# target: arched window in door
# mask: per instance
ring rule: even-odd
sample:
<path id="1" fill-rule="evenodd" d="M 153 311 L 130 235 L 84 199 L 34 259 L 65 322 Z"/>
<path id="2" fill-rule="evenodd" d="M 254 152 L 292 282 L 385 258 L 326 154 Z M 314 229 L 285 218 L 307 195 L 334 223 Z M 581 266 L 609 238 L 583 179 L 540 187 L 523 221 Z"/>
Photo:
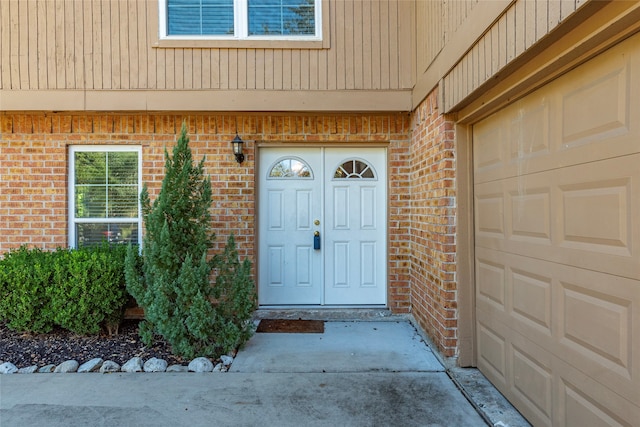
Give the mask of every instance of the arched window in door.
<path id="1" fill-rule="evenodd" d="M 375 180 L 376 176 L 375 172 L 369 164 L 361 160 L 355 159 L 349 159 L 341 164 L 335 171 L 333 178 L 336 179 L 366 179 Z"/>
<path id="2" fill-rule="evenodd" d="M 269 171 L 268 178 L 271 179 L 287 179 L 291 178 L 306 179 L 313 179 L 313 174 L 311 169 L 307 163 L 298 158 L 292 157 L 283 158 L 275 162 Z"/>

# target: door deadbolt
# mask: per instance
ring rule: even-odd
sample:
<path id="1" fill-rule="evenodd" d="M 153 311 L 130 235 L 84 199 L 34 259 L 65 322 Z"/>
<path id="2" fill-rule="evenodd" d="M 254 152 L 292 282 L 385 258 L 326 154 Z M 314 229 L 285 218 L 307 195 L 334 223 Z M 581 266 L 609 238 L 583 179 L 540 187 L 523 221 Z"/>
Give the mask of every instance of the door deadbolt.
<path id="1" fill-rule="evenodd" d="M 317 227 L 320 223 L 320 221 L 316 219 L 314 222 L 314 223 Z"/>

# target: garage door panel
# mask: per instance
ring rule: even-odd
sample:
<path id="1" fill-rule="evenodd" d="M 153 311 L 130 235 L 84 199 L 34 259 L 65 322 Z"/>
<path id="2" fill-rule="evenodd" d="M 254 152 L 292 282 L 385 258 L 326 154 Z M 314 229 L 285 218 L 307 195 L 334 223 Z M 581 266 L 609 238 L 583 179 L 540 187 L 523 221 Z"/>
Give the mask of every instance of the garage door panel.
<path id="1" fill-rule="evenodd" d="M 632 154 L 640 152 L 640 104 L 634 94 L 640 93 L 640 38 L 637 36 L 593 59 L 589 64 L 559 78 L 525 98 L 514 103 L 474 126 L 474 156 L 481 156 L 474 160 L 474 182 L 482 183 L 551 170 L 564 167 Z"/>
<path id="2" fill-rule="evenodd" d="M 593 372 L 599 382 L 630 400 L 640 404 L 640 367 L 634 362 L 633 355 L 640 351 L 640 282 L 632 280 L 555 263 L 478 247 L 478 257 L 484 265 L 499 266 L 504 275 L 481 275 L 480 281 L 486 281 L 493 277 L 503 282 L 499 284 L 477 283 L 476 300 L 477 317 L 482 323 L 484 331 L 492 331 L 491 340 L 486 332 L 485 343 L 497 342 L 496 336 L 506 343 L 516 334 L 522 336 L 559 359 L 571 360 L 571 365 L 585 373 Z M 480 291 L 479 286 L 490 289 L 503 289 L 504 304 L 500 305 L 486 292 Z M 496 355 L 492 354 L 489 360 L 496 360 Z M 508 348 L 506 344 L 499 345 Z"/>
<path id="3" fill-rule="evenodd" d="M 478 365 L 488 379 L 497 386 L 526 417 L 534 425 L 559 425 L 576 426 L 608 425 L 634 426 L 640 417 L 640 412 L 635 403 L 598 382 L 561 358 L 543 349 L 527 336 L 509 331 L 507 327 L 497 319 L 492 319 L 485 323 L 480 324 L 480 342 L 490 348 L 490 353 L 479 359 Z"/>
<path id="4" fill-rule="evenodd" d="M 508 252 L 632 278 L 640 279 L 640 225 L 634 220 L 640 211 L 640 154 L 621 157 L 514 178 L 475 185 L 475 233 L 477 246 Z"/>
<path id="5" fill-rule="evenodd" d="M 640 35 L 636 35 L 474 126 L 474 184 L 476 306 L 478 366 L 534 425 L 637 425 L 640 414 L 640 96 Z"/>
<path id="6" fill-rule="evenodd" d="M 478 318 L 484 319 L 488 316 L 497 322 L 509 325 L 509 329 L 530 337 L 548 351 L 553 352 L 553 346 L 558 341 L 553 335 L 557 328 L 557 316 L 552 305 L 558 282 L 553 279 L 555 264 L 529 258 L 480 248 L 478 257 L 488 260 L 496 259 L 504 263 L 505 267 L 504 292 L 505 304 L 500 308 L 495 302 L 480 291 L 477 283 L 476 290 L 476 306 L 478 313 Z M 485 285 L 487 287 L 499 285 Z"/>
<path id="7" fill-rule="evenodd" d="M 559 359 L 554 359 L 554 366 L 554 392 L 556 407 L 554 411 L 554 425 L 573 426 L 623 426 L 628 427 L 635 426 L 640 418 L 640 410 L 637 404 L 621 396 L 575 368 L 571 365 Z"/>
<path id="8" fill-rule="evenodd" d="M 553 374 L 551 366 L 551 358 L 549 354 L 532 345 L 525 340 L 515 339 L 510 348 L 510 360 L 514 374 L 511 386 L 512 393 L 520 398 L 536 417 L 542 420 L 540 424 L 551 425 L 553 401 Z"/>
<path id="9" fill-rule="evenodd" d="M 630 322 L 632 318 L 630 310 L 631 301 L 612 297 L 578 285 L 562 282 L 562 297 L 560 303 L 562 307 L 562 319 L 559 320 L 561 341 L 564 345 L 573 349 L 582 356 L 608 367 L 627 379 L 631 379 L 630 365 L 631 339 L 630 332 L 633 328 Z"/>
<path id="10" fill-rule="evenodd" d="M 505 389 L 507 386 L 507 365 L 506 367 L 507 357 L 506 350 L 507 344 L 504 332 L 500 332 L 501 326 L 500 322 L 492 321 L 488 319 L 484 322 L 478 322 L 477 332 L 478 350 L 478 365 L 497 387 Z"/>
<path id="11" fill-rule="evenodd" d="M 563 425 L 572 426 L 611 425 L 634 426 L 640 417 L 638 402 L 634 397 L 638 391 L 637 384 L 625 394 L 619 394 L 620 387 L 603 384 L 599 376 L 589 376 L 572 360 L 561 353 L 554 353 L 539 345 L 535 337 L 514 331 L 498 317 L 490 315 L 483 321 L 478 323 L 478 337 L 479 351 L 478 366 L 483 373 L 523 414 L 534 425 Z"/>
<path id="12" fill-rule="evenodd" d="M 521 104 L 520 108 L 516 108 L 516 115 L 508 117 L 509 135 L 509 140 L 505 147 L 509 149 L 508 155 L 509 163 L 516 164 L 520 173 L 527 171 L 527 163 L 543 156 L 548 156 L 551 151 L 550 118 L 550 106 L 548 97 L 535 95 L 527 101 L 525 109 Z"/>
<path id="13" fill-rule="evenodd" d="M 557 276 L 558 284 L 555 297 L 558 306 L 557 315 L 554 319 L 554 327 L 557 332 L 559 347 L 557 351 L 559 355 L 564 355 L 573 362 L 575 367 L 586 372 L 597 372 L 598 380 L 640 405 L 640 367 L 634 357 L 640 350 L 640 285 L 638 281 L 567 267 L 559 269 Z"/>
<path id="14" fill-rule="evenodd" d="M 504 265 L 497 262 L 493 262 L 479 255 L 476 262 L 476 282 L 478 294 L 478 298 L 482 298 L 488 303 L 494 305 L 495 309 L 505 311 L 506 287 L 507 287 L 506 278 L 507 273 Z"/>
<path id="15" fill-rule="evenodd" d="M 556 183 L 557 205 L 555 218 L 557 222 L 557 233 L 553 238 L 554 244 L 553 259 L 562 263 L 636 279 L 640 279 L 640 228 L 637 219 L 640 212 L 640 197 L 638 193 L 640 181 L 640 154 L 636 154 L 557 170 L 552 176 Z"/>
<path id="16" fill-rule="evenodd" d="M 551 186 L 543 187 L 527 187 L 509 191 L 507 197 L 509 204 L 510 214 L 507 218 L 509 225 L 507 226 L 513 239 L 531 243 L 547 245 L 551 244 Z M 516 183 L 520 187 L 521 182 Z"/>
<path id="17" fill-rule="evenodd" d="M 529 259 L 484 248 L 478 248 L 476 263 L 476 296 L 478 309 L 487 313 L 491 312 L 493 316 L 499 316 L 501 321 L 513 321 L 512 316 L 524 326 L 550 337 L 551 333 L 551 304 L 552 280 L 549 269 L 549 263 Z M 523 333 L 532 333 L 530 329 Z"/>
<path id="18" fill-rule="evenodd" d="M 483 321 L 479 323 L 478 332 L 479 355 L 478 360 L 478 366 L 485 376 L 503 393 L 509 396 L 510 401 L 518 408 L 533 425 L 551 426 L 555 388 L 552 364 L 553 358 L 551 353 L 536 345 L 523 335 L 515 334 L 497 317 L 489 316 Z"/>
<path id="19" fill-rule="evenodd" d="M 538 170 L 540 161 L 544 163 L 551 153 L 551 107 L 550 103 L 553 99 L 543 94 L 539 97 L 536 93 L 535 99 L 530 100 L 525 104 L 518 102 L 502 111 L 491 116 L 491 120 L 487 120 L 474 125 L 474 182 L 479 183 L 484 183 L 506 178 L 517 174 L 534 172 Z"/>
<path id="20" fill-rule="evenodd" d="M 634 189 L 640 182 L 640 154 L 619 159 L 613 159 L 565 169 L 557 171 L 559 184 L 558 186 L 560 207 L 558 240 L 562 247 L 633 259 L 632 246 L 634 228 L 632 221 L 633 215 L 640 211 Z"/>
<path id="21" fill-rule="evenodd" d="M 560 93 L 561 101 L 561 119 L 559 124 L 562 136 L 560 150 L 577 148 L 584 144 L 591 143 L 602 144 L 603 140 L 630 133 L 630 106 L 629 97 L 631 88 L 630 69 L 630 59 L 626 56 L 610 52 L 592 62 L 592 66 L 565 82 L 558 82 L 563 89 Z"/>
<path id="22" fill-rule="evenodd" d="M 508 135 L 505 126 L 484 126 L 480 124 L 474 128 L 474 143 L 482 147 L 481 152 L 474 156 L 474 167 L 477 175 L 488 175 L 485 180 L 489 180 L 491 176 L 500 176 L 500 170 L 503 166 L 506 160 L 506 151 L 503 144 L 508 140 Z"/>
<path id="23" fill-rule="evenodd" d="M 519 268 L 515 266 L 511 268 L 512 287 L 511 290 L 511 303 L 514 317 L 519 318 L 523 323 L 527 323 L 534 327 L 539 329 L 547 335 L 551 336 L 551 303 L 552 281 L 551 277 L 542 275 L 543 271 L 536 269 L 532 272 L 530 268 Z"/>
<path id="24" fill-rule="evenodd" d="M 504 214 L 505 204 L 502 188 L 498 185 L 488 186 L 488 190 L 477 193 L 475 197 L 476 215 L 476 235 L 485 236 L 490 239 L 504 239 L 505 235 Z"/>

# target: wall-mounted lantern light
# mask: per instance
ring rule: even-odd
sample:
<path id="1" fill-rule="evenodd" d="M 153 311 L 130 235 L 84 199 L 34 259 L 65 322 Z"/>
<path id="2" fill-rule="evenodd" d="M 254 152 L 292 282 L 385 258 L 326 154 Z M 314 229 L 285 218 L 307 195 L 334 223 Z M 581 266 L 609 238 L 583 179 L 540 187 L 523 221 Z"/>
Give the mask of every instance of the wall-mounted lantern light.
<path id="1" fill-rule="evenodd" d="M 240 164 L 244 161 L 243 146 L 244 141 L 237 135 L 236 135 L 234 139 L 231 141 L 233 150 L 233 153 L 235 157 L 237 162 Z"/>

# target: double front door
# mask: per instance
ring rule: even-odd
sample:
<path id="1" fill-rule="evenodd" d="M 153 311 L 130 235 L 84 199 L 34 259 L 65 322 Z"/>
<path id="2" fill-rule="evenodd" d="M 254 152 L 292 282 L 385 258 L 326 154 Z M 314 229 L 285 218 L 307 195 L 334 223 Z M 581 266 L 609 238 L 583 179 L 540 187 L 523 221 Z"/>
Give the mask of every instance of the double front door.
<path id="1" fill-rule="evenodd" d="M 260 305 L 386 305 L 386 222 L 386 148 L 365 148 L 280 147 L 261 149 L 259 155 L 259 223 L 258 284 Z"/>

